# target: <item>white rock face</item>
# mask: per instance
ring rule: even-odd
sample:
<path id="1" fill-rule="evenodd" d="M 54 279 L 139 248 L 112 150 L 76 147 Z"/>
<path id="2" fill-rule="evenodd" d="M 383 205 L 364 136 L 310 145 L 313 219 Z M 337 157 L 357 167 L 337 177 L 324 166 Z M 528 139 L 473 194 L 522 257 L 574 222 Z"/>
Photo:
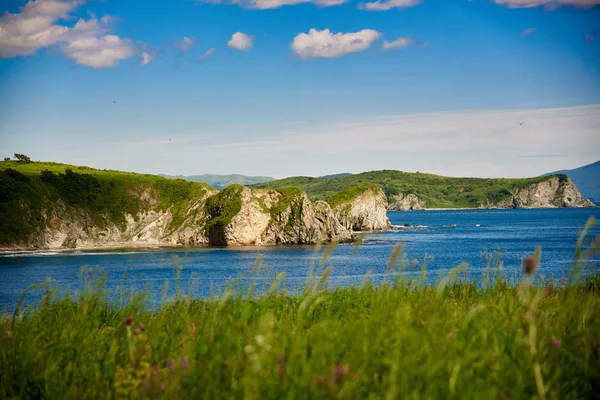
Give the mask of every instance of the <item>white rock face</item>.
<path id="1" fill-rule="evenodd" d="M 554 208 L 561 207 L 568 208 L 591 207 L 595 206 L 591 201 L 585 200 L 577 188 L 569 178 L 562 180 L 557 177 L 552 177 L 544 181 L 537 183 L 530 184 L 527 188 L 513 191 L 512 196 L 495 204 L 488 204 L 481 207 L 484 208 Z"/>
<path id="2" fill-rule="evenodd" d="M 381 188 L 377 189 L 368 189 L 351 201 L 337 205 L 333 210 L 337 218 L 343 226 L 354 231 L 369 231 L 390 229 L 391 225 L 386 214 L 388 207 L 387 197 Z"/>
<path id="3" fill-rule="evenodd" d="M 45 214 L 47 221 L 47 225 L 39 234 L 32 237 L 26 245 L 11 247 L 22 249 L 48 249 L 52 250 L 65 249 L 131 248 L 136 247 L 169 246 L 208 244 L 208 240 L 204 234 L 204 214 L 202 209 L 206 198 L 218 191 L 210 190 L 192 204 L 186 212 L 183 224 L 171 230 L 171 224 L 173 217 L 171 210 L 151 210 L 138 213 L 135 217 L 129 214 L 125 214 L 125 223 L 120 225 L 110 222 L 101 227 L 96 225 L 90 216 L 84 210 L 68 207 L 60 200 L 56 201 L 53 205 L 53 212 L 49 215 Z M 157 197 L 151 198 L 147 190 L 140 194 L 147 205 L 158 205 Z"/>
<path id="4" fill-rule="evenodd" d="M 312 202 L 303 191 L 296 196 L 287 204 L 280 204 L 283 197 L 280 192 L 270 189 L 252 189 L 245 187 L 240 190 L 241 209 L 225 227 L 214 227 L 208 234 L 210 244 L 234 246 L 253 245 L 298 244 L 313 244 L 319 242 L 347 242 L 355 240 L 351 230 L 344 228 L 336 218 L 329 206 L 323 202 Z"/>
<path id="5" fill-rule="evenodd" d="M 406 195 L 401 194 L 393 196 L 393 202 L 389 205 L 388 210 L 391 211 L 402 211 L 421 210 L 426 208 L 425 202 L 421 200 L 414 194 L 408 194 Z"/>

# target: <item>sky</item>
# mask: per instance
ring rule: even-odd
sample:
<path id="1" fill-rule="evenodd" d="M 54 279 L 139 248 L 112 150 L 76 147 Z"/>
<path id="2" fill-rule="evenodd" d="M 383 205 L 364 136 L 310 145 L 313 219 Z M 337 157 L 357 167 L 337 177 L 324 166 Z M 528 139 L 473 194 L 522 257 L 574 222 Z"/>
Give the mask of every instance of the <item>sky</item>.
<path id="1" fill-rule="evenodd" d="M 581 166 L 600 160 L 600 0 L 160 0 L 29 0 L 2 0 L 0 7 L 0 157 L 22 152 L 33 159 L 139 172 L 182 175 L 237 173 L 281 177 L 303 175 L 310 176 L 384 169 L 425 172 L 451 176 L 522 177 Z"/>

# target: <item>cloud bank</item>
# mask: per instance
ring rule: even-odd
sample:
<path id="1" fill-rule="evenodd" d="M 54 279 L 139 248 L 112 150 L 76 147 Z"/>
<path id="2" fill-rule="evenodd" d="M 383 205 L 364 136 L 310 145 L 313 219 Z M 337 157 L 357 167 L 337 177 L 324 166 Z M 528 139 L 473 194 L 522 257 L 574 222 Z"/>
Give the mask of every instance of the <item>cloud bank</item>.
<path id="1" fill-rule="evenodd" d="M 105 16 L 99 19 L 93 16 L 89 19 L 80 19 L 71 27 L 57 23 L 62 20 L 67 19 L 72 12 L 85 3 L 85 0 L 31 0 L 22 7 L 19 13 L 13 14 L 6 11 L 0 18 L 0 58 L 8 58 L 34 55 L 38 50 L 52 46 L 60 46 L 62 53 L 71 59 L 77 64 L 95 68 L 107 68 L 115 66 L 117 62 L 131 57 L 136 54 L 135 46 L 131 40 L 108 34 L 111 30 L 115 19 L 109 16 Z M 147 63 L 151 61 L 149 57 L 144 57 Z"/>
<path id="2" fill-rule="evenodd" d="M 386 11 L 395 8 L 407 8 L 416 6 L 422 3 L 424 0 L 376 0 L 378 1 L 366 3 L 359 6 L 359 8 L 371 11 Z"/>
<path id="3" fill-rule="evenodd" d="M 334 34 L 328 29 L 320 31 L 315 29 L 310 29 L 309 33 L 301 33 L 294 38 L 291 44 L 291 48 L 294 54 L 301 59 L 316 58 L 333 58 L 342 56 L 350 53 L 362 51 L 368 49 L 381 35 L 381 33 L 370 29 L 365 29 L 358 32 L 350 33 L 338 33 Z"/>
<path id="4" fill-rule="evenodd" d="M 548 9 L 552 10 L 562 6 L 570 6 L 588 8 L 600 4 L 600 0 L 494 0 L 495 4 L 504 5 L 510 8 L 530 8 L 540 6 L 544 6 Z"/>
<path id="5" fill-rule="evenodd" d="M 349 0 L 201 0 L 200 2 L 215 4 L 236 5 L 243 8 L 252 9 L 272 9 L 279 8 L 283 6 L 297 5 L 299 4 L 312 3 L 319 7 L 325 7 L 334 6 L 346 3 Z"/>

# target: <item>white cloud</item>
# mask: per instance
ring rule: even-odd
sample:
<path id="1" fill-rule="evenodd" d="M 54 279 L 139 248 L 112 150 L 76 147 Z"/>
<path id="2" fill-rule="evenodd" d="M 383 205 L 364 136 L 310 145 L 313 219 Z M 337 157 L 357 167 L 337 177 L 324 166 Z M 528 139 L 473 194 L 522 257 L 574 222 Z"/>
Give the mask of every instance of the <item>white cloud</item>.
<path id="1" fill-rule="evenodd" d="M 70 58 L 77 64 L 87 66 L 93 68 L 109 68 L 115 66 L 117 62 L 134 56 L 135 52 L 132 41 L 128 39 L 122 39 L 114 35 L 107 35 L 99 38 L 93 37 L 77 39 L 70 42 L 62 48 L 63 53 Z"/>
<path id="2" fill-rule="evenodd" d="M 331 33 L 329 29 L 319 31 L 315 29 L 310 29 L 309 34 L 301 33 L 294 38 L 291 44 L 291 48 L 294 54 L 300 58 L 304 59 L 311 58 L 330 58 L 339 57 L 350 53 L 362 51 L 368 49 L 376 39 L 377 40 L 382 34 L 372 29 L 366 29 L 353 33 Z"/>
<path id="3" fill-rule="evenodd" d="M 269 135 L 242 142 L 216 143 L 206 149 L 207 155 L 215 159 L 243 160 L 250 156 L 266 166 L 277 165 L 285 160 L 286 169 L 277 171 L 280 175 L 307 174 L 321 175 L 332 171 L 332 165 L 340 171 L 357 172 L 386 168 L 413 171 L 417 170 L 446 175 L 465 176 L 531 176 L 563 168 L 556 161 L 559 155 L 563 166 L 576 166 L 597 160 L 600 149 L 597 128 L 600 124 L 600 104 L 586 106 L 528 110 L 470 110 L 368 118 L 352 122 L 323 125 Z"/>
<path id="4" fill-rule="evenodd" d="M 70 28 L 53 24 L 57 21 L 64 18 L 80 5 L 79 1 L 38 0 L 28 2 L 17 14 L 6 12 L 0 17 L 0 57 L 5 58 L 20 56 L 26 56 L 34 54 L 38 49 L 54 45 L 63 39 Z"/>
<path id="5" fill-rule="evenodd" d="M 237 50 L 246 51 L 251 49 L 253 45 L 253 38 L 251 35 L 245 34 L 241 32 L 237 32 L 232 35 L 230 40 L 228 41 L 227 46 L 237 49 Z"/>
<path id="6" fill-rule="evenodd" d="M 347 2 L 349 0 L 201 0 L 198 2 L 205 2 L 214 4 L 237 5 L 243 8 L 254 9 L 273 9 L 288 5 L 295 5 L 307 3 L 312 3 L 320 7 L 325 7 L 339 5 Z"/>
<path id="7" fill-rule="evenodd" d="M 197 58 L 197 61 L 203 61 L 207 60 L 212 56 L 215 51 L 215 49 L 214 48 L 210 48 L 201 56 Z"/>
<path id="8" fill-rule="evenodd" d="M 385 51 L 393 49 L 402 49 L 417 43 L 412 38 L 408 37 L 401 37 L 391 42 L 384 41 L 383 46 L 383 48 Z"/>
<path id="9" fill-rule="evenodd" d="M 181 53 L 185 53 L 189 50 L 195 45 L 196 39 L 197 38 L 189 37 L 185 37 L 180 40 L 175 41 L 174 45 L 176 49 L 178 49 Z"/>
<path id="10" fill-rule="evenodd" d="M 537 30 L 534 28 L 528 28 L 524 30 L 520 33 L 520 36 L 528 36 L 533 34 Z"/>
<path id="11" fill-rule="evenodd" d="M 151 63 L 154 58 L 154 56 L 149 53 L 150 52 L 145 51 L 140 54 L 141 61 L 140 59 L 140 65 L 147 65 Z"/>
<path id="12" fill-rule="evenodd" d="M 106 35 L 111 29 L 115 19 L 109 16 L 105 16 L 99 19 L 94 16 L 88 20 L 80 19 L 71 27 L 59 24 L 58 21 L 68 18 L 69 14 L 85 3 L 85 0 L 31 0 L 16 14 L 5 12 L 0 18 L 0 58 L 7 58 L 33 55 L 40 49 L 61 44 L 62 52 L 79 64 L 97 68 L 114 66 L 117 60 L 132 57 L 135 53 L 134 48 L 130 40 L 125 40 L 113 35 Z"/>
<path id="13" fill-rule="evenodd" d="M 496 4 L 509 6 L 507 7 L 512 8 L 528 8 L 540 6 L 544 6 L 549 9 L 553 9 L 557 8 L 561 6 L 571 6 L 588 8 L 600 4 L 600 0 L 493 0 Z"/>
<path id="14" fill-rule="evenodd" d="M 393 8 L 405 8 L 412 7 L 418 5 L 424 1 L 422 0 L 376 0 L 378 1 L 362 4 L 359 8 L 371 11 L 385 11 L 389 10 Z"/>

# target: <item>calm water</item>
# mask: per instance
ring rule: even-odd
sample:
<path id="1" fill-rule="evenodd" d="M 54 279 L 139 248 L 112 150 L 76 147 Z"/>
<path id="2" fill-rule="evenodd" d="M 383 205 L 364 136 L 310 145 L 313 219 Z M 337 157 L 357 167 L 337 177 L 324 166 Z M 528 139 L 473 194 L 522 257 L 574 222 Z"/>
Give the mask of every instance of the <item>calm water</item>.
<path id="1" fill-rule="evenodd" d="M 600 220 L 600 209 L 552 209 L 548 210 L 493 210 L 394 212 L 388 214 L 393 225 L 422 225 L 406 231 L 392 231 L 366 234 L 363 245 L 338 245 L 326 265 L 335 266 L 330 283 L 340 285 L 358 284 L 370 269 L 372 281 L 379 282 L 388 278 L 386 263 L 396 243 L 404 242 L 407 258 L 423 260 L 424 256 L 430 255 L 427 268 L 433 280 L 438 273 L 465 262 L 470 263 L 470 276 L 480 276 L 485 264 L 481 252 L 501 250 L 505 271 L 510 275 L 519 275 L 521 257 L 531 253 L 537 245 L 543 247 L 541 273 L 558 278 L 568 275 L 578 234 L 590 215 Z M 174 294 L 175 268 L 177 264 L 182 266 L 181 288 L 187 293 L 190 286 L 195 297 L 208 295 L 217 288 L 223 288 L 229 280 L 249 271 L 259 256 L 263 256 L 263 263 L 273 271 L 286 273 L 288 288 L 302 286 L 311 260 L 320 259 L 313 246 L 229 249 L 217 248 L 185 249 L 156 249 L 144 251 L 0 254 L 0 306 L 13 309 L 20 294 L 33 283 L 43 282 L 48 276 L 57 285 L 77 290 L 83 286 L 80 272 L 83 266 L 94 267 L 107 274 L 107 286 L 113 290 L 120 284 L 127 269 L 126 287 L 148 285 L 155 300 L 159 299 L 166 280 L 170 280 L 169 293 Z M 261 277 L 246 277 L 239 280 L 243 285 L 263 282 Z M 27 303 L 37 299 L 42 293 L 34 291 L 27 296 Z M 597 226 L 592 234 L 600 234 Z"/>

